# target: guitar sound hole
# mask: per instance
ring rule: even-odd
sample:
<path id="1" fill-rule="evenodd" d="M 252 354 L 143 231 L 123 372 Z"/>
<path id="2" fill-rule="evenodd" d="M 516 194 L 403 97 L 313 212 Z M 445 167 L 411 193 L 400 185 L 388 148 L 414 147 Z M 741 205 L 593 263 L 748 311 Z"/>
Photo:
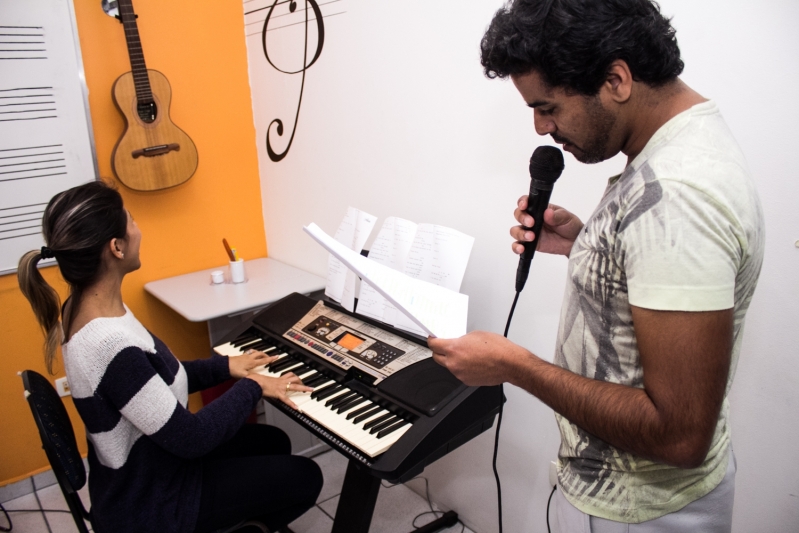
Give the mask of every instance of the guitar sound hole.
<path id="1" fill-rule="evenodd" d="M 141 120 L 146 123 L 152 123 L 156 119 L 157 115 L 157 107 L 155 102 L 144 103 L 140 102 L 137 105 L 137 112 Z"/>

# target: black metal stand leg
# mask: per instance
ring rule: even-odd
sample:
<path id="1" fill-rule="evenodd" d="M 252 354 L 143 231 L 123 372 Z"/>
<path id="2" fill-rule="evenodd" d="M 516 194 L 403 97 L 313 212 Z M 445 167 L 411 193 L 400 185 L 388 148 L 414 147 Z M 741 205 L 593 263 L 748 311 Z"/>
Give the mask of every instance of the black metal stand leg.
<path id="1" fill-rule="evenodd" d="M 332 533 L 368 533 L 381 483 L 380 479 L 372 476 L 367 468 L 354 460 L 350 460 L 348 466 L 335 517 Z"/>

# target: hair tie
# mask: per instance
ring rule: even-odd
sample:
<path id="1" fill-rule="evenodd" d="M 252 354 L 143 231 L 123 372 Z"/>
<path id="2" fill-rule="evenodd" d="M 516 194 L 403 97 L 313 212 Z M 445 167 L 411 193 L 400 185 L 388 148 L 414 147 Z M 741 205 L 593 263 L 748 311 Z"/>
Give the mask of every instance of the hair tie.
<path id="1" fill-rule="evenodd" d="M 46 246 L 42 246 L 40 251 L 42 259 L 47 259 L 52 258 L 54 257 L 54 253 L 52 249 L 51 249 Z"/>

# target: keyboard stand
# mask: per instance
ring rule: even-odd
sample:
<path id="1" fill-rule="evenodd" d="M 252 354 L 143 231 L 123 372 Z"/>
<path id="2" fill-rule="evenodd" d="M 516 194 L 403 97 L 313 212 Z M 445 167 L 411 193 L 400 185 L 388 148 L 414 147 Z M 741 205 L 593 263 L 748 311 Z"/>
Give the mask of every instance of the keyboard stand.
<path id="1" fill-rule="evenodd" d="M 331 533 L 368 533 L 373 515 L 378 493 L 381 486 L 381 480 L 370 473 L 368 468 L 354 460 L 350 460 L 347 469 Z"/>

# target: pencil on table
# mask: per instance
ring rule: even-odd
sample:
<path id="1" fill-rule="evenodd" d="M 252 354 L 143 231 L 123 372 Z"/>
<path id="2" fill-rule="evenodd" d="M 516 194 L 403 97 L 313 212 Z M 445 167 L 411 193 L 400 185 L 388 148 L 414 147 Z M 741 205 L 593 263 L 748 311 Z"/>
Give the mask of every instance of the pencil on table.
<path id="1" fill-rule="evenodd" d="M 235 256 L 233 252 L 226 239 L 224 237 L 223 240 L 223 244 L 225 248 L 227 254 L 230 260 L 235 262 L 236 260 Z"/>

